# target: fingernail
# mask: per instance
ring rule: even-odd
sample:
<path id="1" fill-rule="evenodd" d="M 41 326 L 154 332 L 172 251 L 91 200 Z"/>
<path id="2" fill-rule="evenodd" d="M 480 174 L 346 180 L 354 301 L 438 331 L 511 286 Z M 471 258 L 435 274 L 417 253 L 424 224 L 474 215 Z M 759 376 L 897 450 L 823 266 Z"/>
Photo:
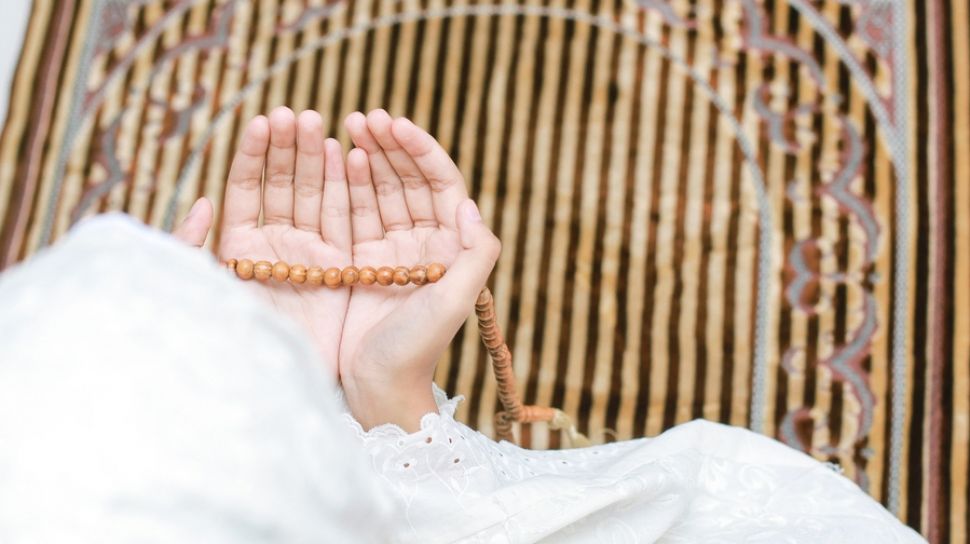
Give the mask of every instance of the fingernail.
<path id="1" fill-rule="evenodd" d="M 469 199 L 465 206 L 464 211 L 467 219 L 478 222 L 483 221 L 476 203 L 472 200 Z"/>

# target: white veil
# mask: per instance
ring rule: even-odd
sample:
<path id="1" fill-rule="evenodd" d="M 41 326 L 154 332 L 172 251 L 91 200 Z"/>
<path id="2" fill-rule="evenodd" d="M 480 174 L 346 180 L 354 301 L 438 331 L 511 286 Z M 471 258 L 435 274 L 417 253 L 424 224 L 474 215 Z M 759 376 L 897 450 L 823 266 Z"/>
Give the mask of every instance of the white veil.
<path id="1" fill-rule="evenodd" d="M 305 337 L 218 268 L 211 257 L 119 215 L 87 220 L 55 247 L 0 277 L 0 542 L 202 542 L 213 543 L 385 541 L 388 504 L 379 494 L 374 474 L 363 466 L 363 455 L 340 421 L 332 381 Z"/>

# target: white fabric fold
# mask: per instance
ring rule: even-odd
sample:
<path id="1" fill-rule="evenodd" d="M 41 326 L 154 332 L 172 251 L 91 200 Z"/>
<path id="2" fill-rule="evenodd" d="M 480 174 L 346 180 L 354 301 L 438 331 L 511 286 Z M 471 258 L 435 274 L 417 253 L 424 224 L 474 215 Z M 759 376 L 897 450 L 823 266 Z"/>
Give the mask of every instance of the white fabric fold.
<path id="1" fill-rule="evenodd" d="M 572 450 L 530 451 L 506 442 L 496 442 L 453 419 L 459 398 L 450 399 L 435 386 L 440 411 L 424 416 L 419 431 L 409 434 L 394 426 L 382 426 L 365 433 L 349 413 L 343 416 L 357 436 L 389 495 L 398 502 L 399 542 L 495 542 L 740 543 L 916 543 L 925 541 L 847 479 L 827 466 L 774 440 L 740 429 L 699 420 L 673 428 L 658 437 Z"/>
<path id="2" fill-rule="evenodd" d="M 60 244 L 0 276 L 0 540 L 5 544 L 204 542 L 234 544 L 268 543 L 383 542 L 388 538 L 388 504 L 354 439 L 341 422 L 337 404 L 333 402 L 334 383 L 309 341 L 295 328 L 216 265 L 212 257 L 119 215 L 85 221 Z"/>

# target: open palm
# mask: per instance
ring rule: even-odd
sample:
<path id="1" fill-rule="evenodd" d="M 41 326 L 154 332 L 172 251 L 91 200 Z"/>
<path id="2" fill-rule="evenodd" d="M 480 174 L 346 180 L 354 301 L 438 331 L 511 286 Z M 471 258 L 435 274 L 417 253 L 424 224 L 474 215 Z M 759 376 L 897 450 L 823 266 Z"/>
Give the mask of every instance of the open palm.
<path id="1" fill-rule="evenodd" d="M 258 117 L 247 126 L 229 175 L 219 257 L 334 267 L 416 266 L 442 262 L 450 271 L 438 282 L 420 287 L 372 284 L 336 289 L 268 280 L 254 286 L 281 311 L 306 326 L 325 360 L 335 362 L 351 411 L 365 427 L 392 421 L 412 430 L 421 417 L 435 408 L 430 386 L 436 362 L 470 312 L 498 257 L 501 245 L 481 219 L 476 204 L 468 198 L 463 175 L 434 138 L 405 119 L 393 119 L 383 110 L 348 116 L 346 125 L 357 148 L 348 153 L 345 172 L 338 142 L 322 139 L 320 115 L 304 111 L 297 121 L 288 109 L 278 108 L 268 118 Z M 201 198 L 175 235 L 190 244 L 202 246 L 211 221 L 211 208 Z"/>
<path id="2" fill-rule="evenodd" d="M 305 111 L 297 119 L 288 108 L 276 108 L 268 117 L 254 118 L 246 128 L 231 167 L 226 190 L 225 206 L 218 256 L 223 260 L 234 258 L 342 268 L 351 264 L 351 232 L 348 190 L 340 145 L 334 140 L 324 140 L 321 117 L 316 112 Z M 307 328 L 325 361 L 336 365 L 344 318 L 349 300 L 349 289 L 336 289 L 268 280 L 256 286 L 261 294 L 269 298 L 276 308 Z M 258 221 L 262 209 L 263 223 Z"/>
<path id="3" fill-rule="evenodd" d="M 436 362 L 472 310 L 478 294 L 488 278 L 500 251 L 499 241 L 483 223 L 474 202 L 468 199 L 464 178 L 452 160 L 434 138 L 406 119 L 393 119 L 381 109 L 366 115 L 357 112 L 347 117 L 346 126 L 357 148 L 347 155 L 347 171 L 352 209 L 353 257 L 357 267 L 380 265 L 414 266 L 440 262 L 450 269 L 438 282 L 420 287 L 355 286 L 351 296 L 340 350 L 340 375 L 351 411 L 365 427 L 390 421 L 412 431 L 423 415 L 437 409 L 430 391 Z"/>
<path id="4" fill-rule="evenodd" d="M 375 110 L 367 116 L 357 113 L 348 116 L 345 124 L 357 148 L 348 154 L 347 167 L 353 213 L 353 255 L 356 266 L 389 264 L 409 267 L 437 262 L 450 266 L 463 249 L 456 223 L 456 209 L 468 198 L 463 178 L 451 160 L 430 136 L 405 119 L 393 120 L 384 110 Z M 446 346 L 454 332 L 433 338 L 418 334 L 427 346 L 415 346 L 414 323 L 430 320 L 429 306 L 436 306 L 442 283 L 419 287 L 357 287 L 351 297 L 340 354 L 341 376 L 345 380 L 350 376 L 399 381 L 404 373 L 408 379 L 429 383 L 434 362 L 413 360 L 425 353 L 441 353 L 429 344 Z M 446 310 L 436 307 L 435 313 Z"/>

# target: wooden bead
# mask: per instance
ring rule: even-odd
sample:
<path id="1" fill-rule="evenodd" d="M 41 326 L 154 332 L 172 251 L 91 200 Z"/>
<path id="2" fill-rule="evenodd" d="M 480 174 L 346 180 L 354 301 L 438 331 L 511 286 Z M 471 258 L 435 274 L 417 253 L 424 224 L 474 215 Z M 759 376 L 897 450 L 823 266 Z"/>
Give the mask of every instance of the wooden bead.
<path id="1" fill-rule="evenodd" d="M 407 268 L 402 266 L 403 267 L 395 267 L 393 274 L 393 279 L 394 283 L 400 286 L 406 285 L 409 281 L 409 272 Z"/>
<path id="2" fill-rule="evenodd" d="M 307 279 L 307 269 L 304 265 L 296 264 L 291 266 L 289 270 L 289 279 L 292 283 L 297 284 L 303 284 Z"/>
<path id="3" fill-rule="evenodd" d="M 427 267 L 420 265 L 416 265 L 409 270 L 410 281 L 414 284 L 419 286 L 427 283 Z"/>
<path id="4" fill-rule="evenodd" d="M 239 262 L 235 259 L 229 259 L 225 264 L 225 265 L 228 270 L 232 270 L 234 271 L 238 263 Z"/>
<path id="5" fill-rule="evenodd" d="M 254 276 L 257 280 L 264 281 L 269 279 L 272 276 L 273 264 L 267 261 L 257 261 L 254 265 Z"/>
<path id="6" fill-rule="evenodd" d="M 362 285 L 371 285 L 377 281 L 377 271 L 373 268 L 369 266 L 365 266 L 359 270 L 359 280 Z"/>
<path id="7" fill-rule="evenodd" d="M 387 286 L 393 283 L 394 270 L 392 268 L 384 266 L 385 267 L 380 267 L 377 271 L 377 281 L 380 285 Z"/>
<path id="8" fill-rule="evenodd" d="M 247 259 L 240 259 L 236 265 L 235 269 L 237 277 L 244 280 L 249 280 L 253 278 L 254 272 L 254 264 L 251 260 Z"/>
<path id="9" fill-rule="evenodd" d="M 280 261 L 274 264 L 272 270 L 272 277 L 275 281 L 282 282 L 286 281 L 289 276 L 290 267 L 287 263 Z"/>
<path id="10" fill-rule="evenodd" d="M 324 271 L 321 267 L 317 266 L 311 266 L 307 271 L 307 275 L 306 282 L 310 285 L 318 286 L 322 284 L 324 280 Z"/>
<path id="11" fill-rule="evenodd" d="M 324 283 L 329 287 L 334 288 L 341 285 L 341 270 L 337 268 L 328 268 L 324 273 Z"/>
<path id="12" fill-rule="evenodd" d="M 427 266 L 427 282 L 434 283 L 441 279 L 441 277 L 445 274 L 446 270 L 445 266 L 439 263 L 433 263 Z"/>
<path id="13" fill-rule="evenodd" d="M 343 269 L 341 273 L 341 281 L 342 285 L 347 286 L 351 286 L 357 283 L 359 276 L 359 272 L 357 268 L 353 266 L 350 266 Z"/>

